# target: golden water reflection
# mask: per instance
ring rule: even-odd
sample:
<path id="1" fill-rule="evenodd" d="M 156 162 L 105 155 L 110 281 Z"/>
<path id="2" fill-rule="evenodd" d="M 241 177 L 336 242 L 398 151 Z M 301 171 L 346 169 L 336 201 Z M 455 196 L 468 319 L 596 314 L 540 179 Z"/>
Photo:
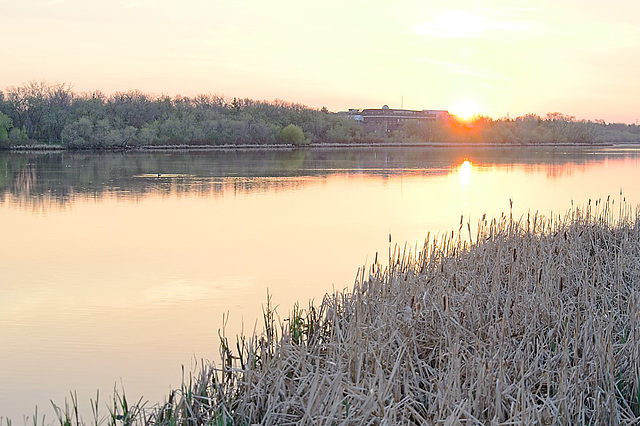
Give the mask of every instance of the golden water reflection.
<path id="1" fill-rule="evenodd" d="M 0 415 L 19 419 L 37 404 L 43 412 L 50 407 L 49 398 L 61 402 L 74 388 L 87 403 L 98 387 L 105 396 L 121 378 L 131 399 L 144 395 L 155 403 L 181 381 L 180 364 L 189 365 L 193 357 L 216 359 L 222 315 L 229 314 L 228 335 L 255 328 L 268 290 L 284 316 L 295 301 L 320 300 L 326 292 L 351 286 L 359 266 L 388 251 L 388 234 L 395 242 L 421 245 L 428 231 L 444 233 L 457 228 L 461 214 L 473 224 L 485 213 L 489 218 L 508 211 L 511 198 L 516 217 L 531 211 L 563 213 L 572 204 L 617 194 L 621 187 L 631 204 L 640 203 L 639 158 L 638 151 L 556 152 L 493 150 L 448 151 L 423 149 L 358 151 L 342 150 L 273 154 L 152 155 L 0 156 L 0 342 Z"/>
<path id="2" fill-rule="evenodd" d="M 459 170 L 459 181 L 461 187 L 469 187 L 471 182 L 473 167 L 472 163 L 468 160 L 464 160 L 464 162 L 460 165 Z"/>

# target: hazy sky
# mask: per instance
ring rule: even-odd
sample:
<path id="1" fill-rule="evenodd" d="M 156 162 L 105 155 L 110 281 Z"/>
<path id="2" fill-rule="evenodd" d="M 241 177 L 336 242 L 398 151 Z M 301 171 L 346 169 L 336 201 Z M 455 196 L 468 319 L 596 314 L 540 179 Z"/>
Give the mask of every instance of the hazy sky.
<path id="1" fill-rule="evenodd" d="M 189 96 L 202 93 L 270 100 L 278 98 L 336 111 L 354 107 L 401 107 L 419 109 L 451 109 L 464 99 L 476 104 L 482 113 L 497 117 L 558 111 L 581 118 L 635 123 L 640 114 L 640 0 L 496 0 L 470 1 L 462 0 L 386 1 L 225 0 L 0 0 L 0 20 L 5 40 L 0 59 L 0 90 L 34 80 L 71 83 L 76 92 L 100 90 L 108 94 L 135 88 L 150 93 Z"/>

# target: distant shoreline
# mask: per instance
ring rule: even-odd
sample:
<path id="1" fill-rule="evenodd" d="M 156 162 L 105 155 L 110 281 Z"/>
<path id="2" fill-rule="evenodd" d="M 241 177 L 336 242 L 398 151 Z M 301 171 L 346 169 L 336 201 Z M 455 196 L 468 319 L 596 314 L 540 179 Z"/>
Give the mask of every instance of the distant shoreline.
<path id="1" fill-rule="evenodd" d="M 607 147 L 619 145 L 632 146 L 640 146 L 640 144 L 633 142 L 614 142 L 586 144 L 582 143 L 484 143 L 438 142 L 383 142 L 379 143 L 319 143 L 300 146 L 296 146 L 289 144 L 236 144 L 214 145 L 192 145 L 186 144 L 164 145 L 146 145 L 135 147 L 130 147 L 103 149 L 71 149 L 58 145 L 36 144 L 38 145 L 12 146 L 6 152 L 20 153 L 41 152 L 173 152 L 231 151 L 284 150 L 362 148 L 407 148 L 422 147 L 445 148 L 507 148 L 556 147 L 586 148 L 593 147 Z"/>

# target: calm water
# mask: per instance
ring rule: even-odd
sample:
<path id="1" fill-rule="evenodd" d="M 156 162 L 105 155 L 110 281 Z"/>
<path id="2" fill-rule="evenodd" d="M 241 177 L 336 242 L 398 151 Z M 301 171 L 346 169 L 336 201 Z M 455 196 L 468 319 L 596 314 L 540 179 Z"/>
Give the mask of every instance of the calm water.
<path id="1" fill-rule="evenodd" d="M 53 421 L 50 399 L 62 403 L 73 389 L 84 406 L 99 388 L 104 401 L 116 385 L 123 384 L 130 401 L 143 396 L 153 403 L 163 400 L 171 387 L 181 383 L 181 365 L 190 370 L 194 360 L 218 358 L 218 332 L 228 312 L 227 335 L 254 328 L 268 291 L 284 316 L 295 301 L 320 300 L 326 292 L 352 286 L 358 267 L 371 262 L 376 252 L 387 253 L 389 232 L 395 242 L 422 244 L 428 231 L 442 233 L 458 227 L 461 214 L 473 224 L 485 213 L 491 217 L 508 211 L 511 198 L 515 215 L 536 211 L 547 215 L 564 213 L 571 206 L 611 195 L 619 204 L 621 188 L 628 204 L 640 203 L 640 150 L 631 146 L 589 149 L 464 149 L 424 148 L 176 154 L 0 154 L 0 415 L 21 423 L 22 415 L 32 415 L 35 405 Z"/>

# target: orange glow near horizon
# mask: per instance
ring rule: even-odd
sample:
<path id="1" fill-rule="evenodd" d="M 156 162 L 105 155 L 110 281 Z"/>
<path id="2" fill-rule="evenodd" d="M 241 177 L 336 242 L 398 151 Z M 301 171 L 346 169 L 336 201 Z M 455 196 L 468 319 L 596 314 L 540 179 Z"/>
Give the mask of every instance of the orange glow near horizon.
<path id="1" fill-rule="evenodd" d="M 459 118 L 465 121 L 469 121 L 474 117 L 479 115 L 481 111 L 479 107 L 475 102 L 468 99 L 464 99 L 459 101 L 452 106 L 450 112 Z"/>

